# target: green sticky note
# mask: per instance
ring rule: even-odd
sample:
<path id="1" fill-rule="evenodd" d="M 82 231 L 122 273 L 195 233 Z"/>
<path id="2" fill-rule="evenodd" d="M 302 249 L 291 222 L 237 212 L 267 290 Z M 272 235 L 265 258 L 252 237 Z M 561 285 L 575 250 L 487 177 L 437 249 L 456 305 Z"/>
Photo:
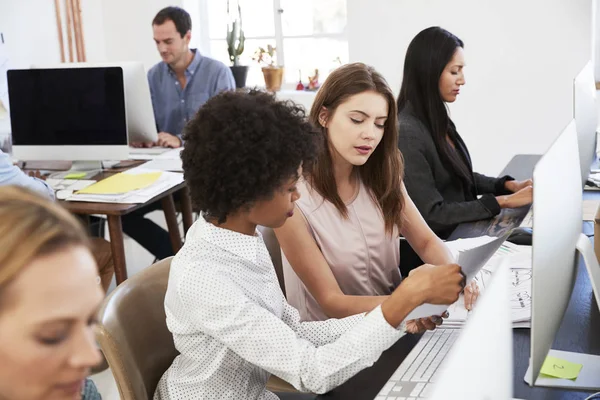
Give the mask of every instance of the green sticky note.
<path id="1" fill-rule="evenodd" d="M 548 377 L 575 380 L 578 376 L 583 366 L 582 364 L 578 364 L 554 357 L 550 356 L 547 356 L 541 369 L 540 373 Z"/>
<path id="2" fill-rule="evenodd" d="M 64 179 L 80 179 L 85 178 L 86 174 L 86 172 L 81 172 L 77 173 L 71 173 L 65 176 Z"/>

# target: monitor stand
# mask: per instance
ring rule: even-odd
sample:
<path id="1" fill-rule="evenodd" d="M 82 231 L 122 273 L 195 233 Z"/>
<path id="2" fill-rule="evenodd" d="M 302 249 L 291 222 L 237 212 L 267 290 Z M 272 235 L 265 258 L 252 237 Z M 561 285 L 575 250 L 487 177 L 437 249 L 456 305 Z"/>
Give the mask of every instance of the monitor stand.
<path id="1" fill-rule="evenodd" d="M 97 171 L 102 170 L 103 166 L 101 161 L 73 161 L 70 170 L 73 171 L 78 171 L 82 172 L 91 171 Z"/>
<path id="2" fill-rule="evenodd" d="M 548 355 L 579 364 L 584 365 L 576 380 L 540 377 L 535 382 L 535 386 L 591 390 L 600 390 L 600 356 L 555 350 L 550 349 Z M 581 233 L 576 246 L 577 250 L 583 257 L 596 301 L 600 309 L 600 267 L 592 246 L 588 237 Z M 532 374 L 530 365 L 525 375 L 524 381 L 532 387 Z"/>

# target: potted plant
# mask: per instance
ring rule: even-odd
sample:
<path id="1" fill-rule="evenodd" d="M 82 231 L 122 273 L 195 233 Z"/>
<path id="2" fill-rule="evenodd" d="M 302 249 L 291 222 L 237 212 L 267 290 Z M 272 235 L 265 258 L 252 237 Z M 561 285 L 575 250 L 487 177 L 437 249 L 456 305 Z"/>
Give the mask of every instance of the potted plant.
<path id="1" fill-rule="evenodd" d="M 262 70 L 264 77 L 266 89 L 269 91 L 279 91 L 281 87 L 283 76 L 284 68 L 275 64 L 275 56 L 276 48 L 268 44 L 267 49 L 260 47 L 255 53 L 253 59 L 259 62 L 262 66 Z"/>
<path id="2" fill-rule="evenodd" d="M 248 70 L 248 66 L 239 65 L 239 56 L 244 52 L 245 37 L 242 25 L 242 21 L 241 8 L 238 0 L 237 5 L 237 14 L 230 13 L 230 2 L 227 0 L 227 12 L 228 16 L 227 37 L 226 36 L 229 56 L 232 66 L 230 67 L 236 83 L 236 88 L 241 88 L 245 87 Z"/>

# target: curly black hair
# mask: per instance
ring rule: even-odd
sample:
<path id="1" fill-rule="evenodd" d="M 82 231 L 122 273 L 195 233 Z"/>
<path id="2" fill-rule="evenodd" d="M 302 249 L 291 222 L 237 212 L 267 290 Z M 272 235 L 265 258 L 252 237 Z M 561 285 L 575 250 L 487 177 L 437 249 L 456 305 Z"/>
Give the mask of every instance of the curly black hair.
<path id="1" fill-rule="evenodd" d="M 224 92 L 208 100 L 184 129 L 183 137 L 185 145 L 181 155 L 185 180 L 189 188 L 195 208 L 221 223 L 225 222 L 228 215 L 252 204 L 256 201 L 271 198 L 277 189 L 287 180 L 297 175 L 298 167 L 302 165 L 304 171 L 309 172 L 316 157 L 322 140 L 306 117 L 304 108 L 290 101 L 279 101 L 271 94 L 256 90 L 247 91 Z"/>

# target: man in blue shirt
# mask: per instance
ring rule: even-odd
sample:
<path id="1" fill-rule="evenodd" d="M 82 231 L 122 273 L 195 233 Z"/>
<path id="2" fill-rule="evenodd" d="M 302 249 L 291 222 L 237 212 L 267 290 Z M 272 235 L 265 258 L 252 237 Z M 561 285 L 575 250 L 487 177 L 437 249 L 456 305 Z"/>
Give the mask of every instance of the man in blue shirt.
<path id="1" fill-rule="evenodd" d="M 191 19 L 189 14 L 184 10 L 178 7 L 167 7 L 158 12 L 152 23 L 154 40 L 162 60 L 149 70 L 148 77 L 156 123 L 159 131 L 157 145 L 176 148 L 182 146 L 181 137 L 182 131 L 187 122 L 209 98 L 225 90 L 235 90 L 235 83 L 231 70 L 221 62 L 201 55 L 197 49 L 190 49 L 189 44 L 191 37 Z"/>
<path id="2" fill-rule="evenodd" d="M 235 83 L 231 70 L 221 62 L 201 55 L 197 49 L 190 49 L 189 44 L 191 37 L 191 17 L 186 11 L 178 7 L 167 7 L 158 12 L 152 22 L 154 40 L 162 60 L 148 71 L 148 78 L 155 118 L 159 133 L 157 146 L 177 148 L 183 145 L 181 138 L 183 128 L 208 99 L 225 90 L 235 90 Z M 160 202 L 155 202 L 122 217 L 123 231 L 160 260 L 174 254 L 168 233 L 153 221 L 144 216 L 150 212 L 160 209 Z"/>

